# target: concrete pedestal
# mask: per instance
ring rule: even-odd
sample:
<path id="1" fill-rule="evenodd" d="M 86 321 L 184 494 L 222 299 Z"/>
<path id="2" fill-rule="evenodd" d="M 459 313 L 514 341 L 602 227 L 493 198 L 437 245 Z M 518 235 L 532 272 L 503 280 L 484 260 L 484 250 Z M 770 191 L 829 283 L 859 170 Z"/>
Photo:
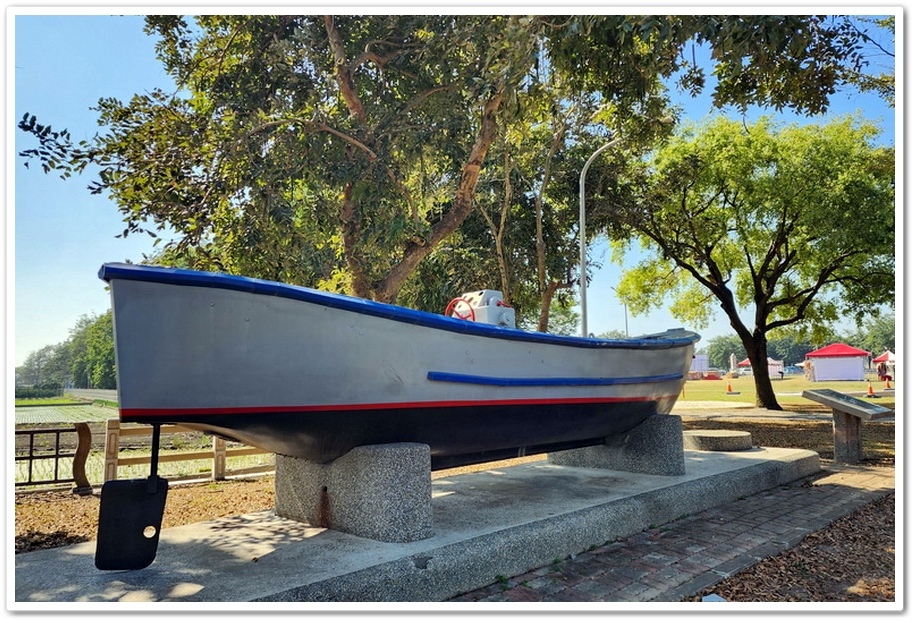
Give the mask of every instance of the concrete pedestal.
<path id="1" fill-rule="evenodd" d="M 382 542 L 406 543 L 432 537 L 432 495 L 430 454 L 428 445 L 412 443 L 397 443 L 358 447 L 331 463 L 323 464 L 278 455 L 276 462 L 276 515 Z"/>
<path id="2" fill-rule="evenodd" d="M 639 425 L 626 433 L 608 437 L 603 445 L 593 446 L 548 454 L 548 460 L 554 464 L 568 466 L 615 470 L 656 475 L 669 475 L 673 476 L 685 474 L 684 447 L 682 422 L 680 416 L 655 414 Z"/>
<path id="3" fill-rule="evenodd" d="M 855 464 L 860 462 L 863 456 L 861 436 L 861 418 L 838 409 L 833 409 L 834 462 L 841 463 Z"/>

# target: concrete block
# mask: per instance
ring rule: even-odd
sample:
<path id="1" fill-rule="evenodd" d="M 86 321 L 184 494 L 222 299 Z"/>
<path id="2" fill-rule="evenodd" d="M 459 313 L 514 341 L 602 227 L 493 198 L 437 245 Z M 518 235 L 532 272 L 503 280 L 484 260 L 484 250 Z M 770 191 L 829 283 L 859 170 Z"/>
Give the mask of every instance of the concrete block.
<path id="1" fill-rule="evenodd" d="M 548 454 L 549 462 L 558 465 L 616 470 L 657 475 L 685 475 L 684 449 L 682 421 L 679 416 L 655 414 L 639 425 L 625 433 L 608 437 L 603 445 L 563 451 Z"/>
<path id="2" fill-rule="evenodd" d="M 432 534 L 432 495 L 430 454 L 428 445 L 411 443 L 359 446 L 333 462 L 324 464 L 278 455 L 276 463 L 276 512 L 279 516 L 383 542 L 405 543 L 429 538 Z"/>
<path id="3" fill-rule="evenodd" d="M 708 430 L 692 430 L 683 432 L 684 446 L 688 450 L 711 451 L 721 451 L 725 452 L 749 450 L 753 447 L 751 433 L 744 431 L 737 431 L 714 429 Z"/>

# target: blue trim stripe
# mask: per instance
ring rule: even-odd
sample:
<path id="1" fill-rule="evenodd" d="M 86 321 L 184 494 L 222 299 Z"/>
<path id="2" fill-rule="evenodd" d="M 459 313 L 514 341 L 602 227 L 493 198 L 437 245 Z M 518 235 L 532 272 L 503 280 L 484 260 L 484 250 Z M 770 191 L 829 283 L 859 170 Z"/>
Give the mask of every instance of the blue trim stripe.
<path id="1" fill-rule="evenodd" d="M 614 378 L 609 377 L 599 378 L 576 377 L 526 378 L 491 377 L 435 371 L 429 371 L 427 375 L 428 380 L 437 381 L 480 385 L 508 387 L 599 386 L 650 384 L 669 381 L 677 381 L 683 379 L 683 374 L 670 374 L 638 377 Z"/>
<path id="2" fill-rule="evenodd" d="M 184 286 L 216 288 L 291 299 L 382 318 L 459 333 L 519 341 L 553 344 L 580 348 L 658 350 L 684 347 L 699 341 L 700 336 L 692 331 L 676 329 L 661 333 L 633 338 L 609 339 L 576 337 L 526 331 L 467 321 L 446 316 L 303 287 L 257 279 L 224 274 L 145 265 L 107 263 L 102 266 L 98 274 L 101 280 L 110 281 L 119 279 Z"/>

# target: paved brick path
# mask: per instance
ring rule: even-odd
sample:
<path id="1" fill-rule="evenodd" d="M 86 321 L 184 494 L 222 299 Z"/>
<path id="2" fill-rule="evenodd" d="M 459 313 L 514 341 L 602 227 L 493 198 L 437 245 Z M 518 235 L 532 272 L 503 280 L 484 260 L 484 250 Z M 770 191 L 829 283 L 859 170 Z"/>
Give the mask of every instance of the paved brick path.
<path id="1" fill-rule="evenodd" d="M 626 539 L 606 544 L 571 558 L 453 598 L 451 602 L 666 602 L 681 601 L 762 560 L 793 547 L 808 534 L 824 527 L 871 501 L 892 493 L 895 486 L 894 468 L 824 464 L 824 472 L 806 480 L 788 484 L 719 506 L 660 527 L 654 527 Z"/>

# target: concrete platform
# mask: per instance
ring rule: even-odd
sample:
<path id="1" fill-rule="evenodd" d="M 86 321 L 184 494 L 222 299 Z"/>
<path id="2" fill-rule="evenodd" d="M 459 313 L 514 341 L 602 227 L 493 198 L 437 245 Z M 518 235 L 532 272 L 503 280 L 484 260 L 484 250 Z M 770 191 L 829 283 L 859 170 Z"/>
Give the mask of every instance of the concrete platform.
<path id="1" fill-rule="evenodd" d="M 103 572 L 94 567 L 95 542 L 15 556 L 15 601 L 9 598 L 8 609 L 18 611 L 49 611 L 54 603 L 68 603 L 67 611 L 100 610 L 99 602 L 111 602 L 103 610 L 121 605 L 132 610 L 188 609 L 192 602 L 236 602 L 234 609 L 265 609 L 265 602 L 438 602 L 492 583 L 496 577 L 510 577 L 618 538 L 814 474 L 820 470 L 818 455 L 806 450 L 758 448 L 739 452 L 685 451 L 686 475 L 662 476 L 554 465 L 545 461 L 433 480 L 433 537 L 410 543 L 383 543 L 280 518 L 270 511 L 168 529 L 162 532 L 157 558 L 148 568 L 139 571 Z"/>

